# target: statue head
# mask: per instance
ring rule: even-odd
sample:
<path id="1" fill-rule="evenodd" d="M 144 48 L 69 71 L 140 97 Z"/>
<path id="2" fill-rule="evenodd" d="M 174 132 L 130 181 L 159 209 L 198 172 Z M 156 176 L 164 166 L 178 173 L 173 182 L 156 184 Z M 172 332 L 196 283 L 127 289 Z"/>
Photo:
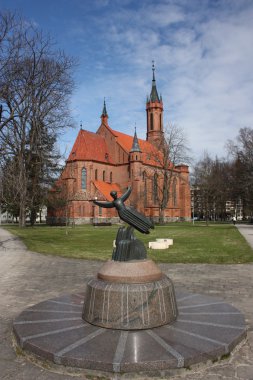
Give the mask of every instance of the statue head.
<path id="1" fill-rule="evenodd" d="M 111 195 L 113 199 L 117 199 L 117 191 L 111 191 L 110 194 Z"/>

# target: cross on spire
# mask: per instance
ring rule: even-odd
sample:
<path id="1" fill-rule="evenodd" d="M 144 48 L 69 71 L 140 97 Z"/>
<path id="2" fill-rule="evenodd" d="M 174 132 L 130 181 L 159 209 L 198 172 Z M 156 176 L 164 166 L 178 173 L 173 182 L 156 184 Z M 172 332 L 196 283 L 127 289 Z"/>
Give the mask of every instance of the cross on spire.
<path id="1" fill-rule="evenodd" d="M 157 90 L 156 86 L 155 73 L 155 69 L 154 60 L 152 60 L 152 66 L 153 76 L 152 83 L 152 87 L 150 95 L 150 101 L 153 102 L 160 102 L 159 96 Z"/>
<path id="2" fill-rule="evenodd" d="M 154 60 L 152 60 L 152 65 L 153 77 L 153 81 L 155 81 L 155 69 Z"/>

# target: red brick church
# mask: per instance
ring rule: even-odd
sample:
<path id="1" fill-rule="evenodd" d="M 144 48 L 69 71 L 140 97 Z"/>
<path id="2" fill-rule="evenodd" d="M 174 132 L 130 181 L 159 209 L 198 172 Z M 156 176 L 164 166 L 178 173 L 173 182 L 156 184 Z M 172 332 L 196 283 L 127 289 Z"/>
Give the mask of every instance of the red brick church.
<path id="1" fill-rule="evenodd" d="M 67 160 L 66 165 L 50 196 L 50 205 L 48 209 L 48 223 L 55 224 L 63 222 L 65 218 L 78 224 L 89 223 L 118 222 L 118 218 L 114 209 L 102 208 L 94 205 L 93 200 L 111 201 L 110 191 L 115 190 L 121 195 L 129 185 L 133 188 L 128 202 L 154 221 L 158 221 L 161 210 L 161 189 L 164 183 L 163 178 L 165 172 L 170 176 L 169 187 L 166 204 L 163 208 L 163 216 L 166 221 L 181 220 L 190 220 L 190 197 L 189 174 L 188 166 L 182 165 L 174 166 L 170 164 L 165 168 L 162 162 L 163 154 L 160 148 L 164 140 L 163 121 L 163 104 L 161 96 L 159 97 L 157 90 L 154 69 L 153 65 L 153 76 L 151 93 L 146 102 L 147 128 L 146 140 L 139 139 L 136 133 L 132 136 L 114 130 L 109 126 L 108 117 L 105 101 L 101 117 L 101 123 L 96 133 L 81 129 L 79 132 L 73 147 Z"/>

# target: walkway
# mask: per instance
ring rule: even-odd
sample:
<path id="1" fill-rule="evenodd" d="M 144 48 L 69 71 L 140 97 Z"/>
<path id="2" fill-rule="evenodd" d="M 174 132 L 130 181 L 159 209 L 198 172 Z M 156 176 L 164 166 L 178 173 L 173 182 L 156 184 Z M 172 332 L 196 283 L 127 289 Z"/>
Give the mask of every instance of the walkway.
<path id="1" fill-rule="evenodd" d="M 240 232 L 244 237 L 252 248 L 253 248 L 253 225 L 241 224 L 236 224 L 236 226 Z"/>
<path id="2" fill-rule="evenodd" d="M 74 380 L 70 370 L 49 366 L 41 367 L 28 360 L 20 354 L 16 355 L 12 343 L 12 321 L 22 310 L 43 300 L 67 293 L 80 292 L 85 291 L 85 282 L 95 274 L 101 264 L 94 261 L 71 260 L 59 257 L 47 256 L 27 251 L 21 242 L 4 230 L 0 228 L 0 343 L 0 380 Z M 232 354 L 230 358 L 208 366 L 186 370 L 180 373 L 167 373 L 165 377 L 174 380 L 178 379 L 197 380 L 253 380 L 253 264 L 231 265 L 217 265 L 195 264 L 191 265 L 177 264 L 165 264 L 161 265 L 164 272 L 171 277 L 177 287 L 185 288 L 189 291 L 218 296 L 226 300 L 244 313 L 249 330 L 247 341 Z M 82 379 L 97 379 L 100 377 L 86 376 L 86 371 L 79 371 L 78 376 Z M 240 226 L 239 229 L 243 228 L 248 231 L 248 236 L 253 236 L 253 226 L 244 227 Z M 149 379 L 144 376 L 139 376 L 135 379 Z M 104 379 L 111 378 L 104 374 Z M 116 375 L 110 379 L 117 379 Z M 129 375 L 129 379 L 134 377 Z"/>

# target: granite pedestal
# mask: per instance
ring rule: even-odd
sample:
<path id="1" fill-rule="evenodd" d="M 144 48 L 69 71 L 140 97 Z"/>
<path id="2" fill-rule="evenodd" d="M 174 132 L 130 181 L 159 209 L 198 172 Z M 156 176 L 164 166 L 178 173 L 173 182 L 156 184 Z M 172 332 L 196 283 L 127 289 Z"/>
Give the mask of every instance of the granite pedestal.
<path id="1" fill-rule="evenodd" d="M 13 328 L 16 339 L 20 347 L 42 359 L 46 359 L 60 365 L 112 372 L 121 372 L 158 371 L 186 367 L 209 360 L 216 360 L 229 353 L 246 335 L 246 328 L 243 315 L 235 308 L 220 299 L 203 295 L 176 291 L 174 294 L 174 288 L 172 283 L 151 260 L 124 263 L 112 262 L 105 263 L 98 273 L 97 277 L 88 283 L 86 294 L 72 294 L 44 301 L 25 310 L 14 321 Z"/>
<path id="2" fill-rule="evenodd" d="M 244 317 L 236 308 L 215 297 L 178 291 L 176 290 L 177 305 L 179 314 L 177 320 L 167 325 L 151 329 L 141 330 L 124 330 L 103 328 L 88 323 L 83 320 L 82 315 L 84 294 L 72 294 L 44 301 L 25 310 L 16 319 L 13 326 L 15 335 L 18 343 L 23 350 L 34 354 L 41 359 L 46 359 L 61 365 L 112 372 L 127 372 L 150 371 L 160 373 L 161 370 L 189 367 L 193 364 L 210 360 L 214 361 L 227 354 L 246 336 L 246 329 Z"/>
<path id="3" fill-rule="evenodd" d="M 110 261 L 104 264 L 98 273 L 97 278 L 90 280 L 87 285 L 87 289 L 83 313 L 83 319 L 88 322 L 106 328 L 129 330 L 148 329 L 170 323 L 175 320 L 178 314 L 173 283 L 168 277 L 164 275 L 152 260 L 137 260 L 124 262 Z"/>

